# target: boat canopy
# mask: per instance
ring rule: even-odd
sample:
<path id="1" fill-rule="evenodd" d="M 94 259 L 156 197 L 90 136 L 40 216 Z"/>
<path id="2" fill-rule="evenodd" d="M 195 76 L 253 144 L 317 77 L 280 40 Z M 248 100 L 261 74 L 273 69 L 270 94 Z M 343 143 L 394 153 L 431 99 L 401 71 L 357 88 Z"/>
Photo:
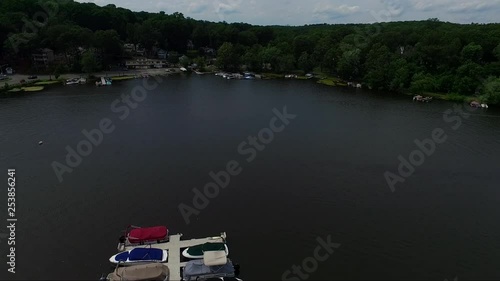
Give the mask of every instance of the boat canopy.
<path id="1" fill-rule="evenodd" d="M 205 265 L 210 266 L 219 266 L 227 264 L 228 260 L 227 258 L 227 254 L 224 249 L 221 251 L 210 251 L 204 252 L 203 258 L 204 262 Z"/>
<path id="2" fill-rule="evenodd" d="M 124 262 L 128 260 L 129 261 L 153 261 L 157 260 L 159 261 L 163 260 L 163 250 L 159 249 L 151 248 L 136 248 L 128 252 L 124 252 L 117 255 L 115 259 L 119 262 L 122 261 Z"/>
<path id="3" fill-rule="evenodd" d="M 147 281 L 151 280 L 155 281 L 166 280 L 170 273 L 169 269 L 166 265 L 160 264 L 147 264 L 143 265 L 139 265 L 127 267 L 119 267 L 112 273 L 108 277 L 108 281 L 121 281 L 125 280 L 134 281 Z"/>
<path id="4" fill-rule="evenodd" d="M 195 280 L 201 277 L 207 278 L 216 277 L 235 277 L 235 272 L 234 267 L 230 259 L 225 265 L 219 266 L 209 266 L 205 265 L 203 260 L 194 260 L 187 263 L 185 267 L 183 272 L 183 276 L 185 281 Z"/>
<path id="5" fill-rule="evenodd" d="M 205 243 L 205 244 L 189 247 L 187 251 L 188 254 L 194 256 L 203 256 L 204 252 L 213 251 L 225 251 L 226 245 L 225 247 L 225 243 Z"/>
<path id="6" fill-rule="evenodd" d="M 138 243 L 165 239 L 168 235 L 168 231 L 167 227 L 163 226 L 155 226 L 157 227 L 139 228 L 133 229 L 129 232 L 128 237 L 129 242 L 132 243 Z"/>

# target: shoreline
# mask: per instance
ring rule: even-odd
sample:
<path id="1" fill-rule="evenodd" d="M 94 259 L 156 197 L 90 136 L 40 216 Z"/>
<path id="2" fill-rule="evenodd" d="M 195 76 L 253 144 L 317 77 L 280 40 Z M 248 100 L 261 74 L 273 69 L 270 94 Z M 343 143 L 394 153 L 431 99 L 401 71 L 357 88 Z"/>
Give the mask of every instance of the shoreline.
<path id="1" fill-rule="evenodd" d="M 52 75 L 41 75 L 32 80 L 28 79 L 29 75 L 25 74 L 15 74 L 7 77 L 11 79 L 0 81 L 9 86 L 6 90 L 0 83 L 0 94 L 10 94 L 24 92 L 39 92 L 44 90 L 46 86 L 50 86 L 58 84 L 63 84 L 67 79 L 82 78 L 87 78 L 89 80 L 98 79 L 98 77 L 109 77 L 116 81 L 124 81 L 142 78 L 149 76 L 167 76 L 176 74 L 189 73 L 200 75 L 209 75 L 216 72 L 209 72 L 197 73 L 194 71 L 184 72 L 179 68 L 163 68 L 161 69 L 139 69 L 123 71 L 108 71 L 96 73 L 89 76 L 83 73 L 77 74 L 73 73 L 63 74 L 57 79 Z M 321 84 L 330 87 L 349 87 L 349 83 L 339 78 L 321 74 L 313 77 L 301 76 L 289 77 L 285 74 L 281 74 L 269 72 L 265 72 L 261 74 L 263 80 L 315 80 L 316 84 Z M 478 98 L 457 94 L 453 94 L 425 92 L 420 95 L 431 97 L 436 100 L 467 103 L 478 100 Z M 400 94 L 409 97 L 417 95 L 409 92 L 404 92 Z M 20 80 L 25 80 L 26 82 L 21 84 Z M 364 90 L 374 91 L 366 88 Z"/>

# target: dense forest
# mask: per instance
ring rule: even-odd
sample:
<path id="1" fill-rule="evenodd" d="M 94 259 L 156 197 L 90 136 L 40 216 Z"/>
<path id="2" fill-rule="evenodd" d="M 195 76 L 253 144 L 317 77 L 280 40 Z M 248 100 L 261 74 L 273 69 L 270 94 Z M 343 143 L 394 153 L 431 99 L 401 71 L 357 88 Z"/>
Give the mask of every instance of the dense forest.
<path id="1" fill-rule="evenodd" d="M 241 23 L 209 22 L 186 18 L 181 12 L 175 14 L 135 12 L 112 5 L 102 7 L 89 3 L 78 3 L 71 0 L 1 0 L 0 5 L 0 43 L 0 57 L 4 63 L 15 64 L 28 59 L 36 49 L 49 48 L 57 53 L 70 54 L 77 59 L 71 64 L 62 66 L 68 71 L 82 71 L 82 62 L 88 65 L 94 58 L 81 53 L 82 49 L 95 50 L 100 65 L 115 63 L 124 58 L 123 43 L 139 44 L 146 49 L 146 55 L 155 56 L 154 50 L 164 49 L 173 54 L 186 54 L 199 64 L 204 64 L 211 55 L 203 51 L 211 48 L 216 51 L 216 63 L 219 68 L 229 70 L 238 70 L 244 65 L 250 71 L 280 73 L 317 71 L 349 81 L 359 81 L 371 89 L 418 93 L 429 92 L 457 95 L 479 96 L 486 102 L 500 104 L 500 24 L 473 24 L 465 25 L 443 22 L 435 18 L 421 21 L 366 24 L 351 24 L 292 26 L 257 26 Z M 178 57 L 170 58 L 175 62 Z"/>

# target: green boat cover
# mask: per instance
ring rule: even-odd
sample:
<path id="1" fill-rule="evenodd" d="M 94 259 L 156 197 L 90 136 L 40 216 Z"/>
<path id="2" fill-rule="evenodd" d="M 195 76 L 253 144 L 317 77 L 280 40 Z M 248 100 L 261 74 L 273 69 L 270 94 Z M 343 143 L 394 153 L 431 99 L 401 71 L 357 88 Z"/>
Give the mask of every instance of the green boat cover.
<path id="1" fill-rule="evenodd" d="M 203 253 L 209 251 L 225 251 L 225 243 L 206 243 L 204 244 L 203 244 L 191 247 L 188 248 L 187 253 L 192 256 L 203 256 Z"/>

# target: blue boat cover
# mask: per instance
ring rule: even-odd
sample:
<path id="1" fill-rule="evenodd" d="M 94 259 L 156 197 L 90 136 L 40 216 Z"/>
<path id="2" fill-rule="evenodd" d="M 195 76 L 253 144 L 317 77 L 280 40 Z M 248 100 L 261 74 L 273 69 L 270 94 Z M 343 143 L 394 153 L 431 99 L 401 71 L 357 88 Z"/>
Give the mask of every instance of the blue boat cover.
<path id="1" fill-rule="evenodd" d="M 132 261 L 141 261 L 145 260 L 150 261 L 161 261 L 163 258 L 163 251 L 159 249 L 151 248 L 137 248 L 130 251 L 129 260 Z"/>
<path id="2" fill-rule="evenodd" d="M 127 261 L 129 256 L 129 252 L 127 251 L 128 252 L 123 252 L 117 255 L 115 259 L 115 260 L 119 262 L 123 262 Z"/>

